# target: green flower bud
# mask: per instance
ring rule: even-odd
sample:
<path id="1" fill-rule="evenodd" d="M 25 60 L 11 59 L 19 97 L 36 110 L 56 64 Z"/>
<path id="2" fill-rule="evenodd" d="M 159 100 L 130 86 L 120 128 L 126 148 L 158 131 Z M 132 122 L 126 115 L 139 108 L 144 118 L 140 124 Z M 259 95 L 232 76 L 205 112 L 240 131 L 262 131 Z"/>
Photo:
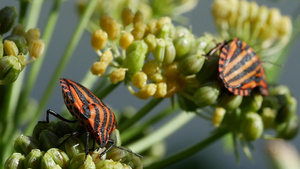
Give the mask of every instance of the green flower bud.
<path id="1" fill-rule="evenodd" d="M 173 40 L 169 38 L 166 40 L 165 55 L 164 59 L 163 64 L 170 64 L 174 61 L 176 54 L 176 50 L 174 45 L 172 41 Z"/>
<path id="2" fill-rule="evenodd" d="M 155 35 L 151 34 L 148 34 L 144 39 L 144 40 L 148 47 L 148 52 L 152 52 L 156 47 L 157 43 Z"/>
<path id="3" fill-rule="evenodd" d="M 268 107 L 264 107 L 263 109 L 262 107 L 262 111 L 261 116 L 264 124 L 264 128 L 266 129 L 275 127 L 274 126 L 275 119 L 276 115 L 276 112 L 272 109 Z"/>
<path id="4" fill-rule="evenodd" d="M 11 29 L 14 24 L 17 14 L 15 7 L 7 7 L 9 6 L 2 8 L 0 11 L 0 33 L 1 35 L 7 32 Z"/>
<path id="5" fill-rule="evenodd" d="M 169 38 L 170 30 L 170 26 L 166 24 L 164 25 L 163 26 L 160 30 L 157 36 L 159 38 L 165 39 Z"/>
<path id="6" fill-rule="evenodd" d="M 124 167 L 123 165 L 124 169 L 126 168 L 130 169 L 129 168 L 139 169 L 143 169 L 143 164 L 140 158 L 136 156 L 133 155 L 133 156 L 130 162 L 126 164 L 129 166 L 124 165 Z"/>
<path id="7" fill-rule="evenodd" d="M 216 101 L 220 93 L 220 87 L 218 82 L 212 82 L 210 83 L 198 88 L 195 92 L 193 97 L 195 104 L 196 104 L 200 107 L 204 107 L 212 104 Z"/>
<path id="8" fill-rule="evenodd" d="M 196 53 L 183 58 L 179 63 L 179 71 L 185 75 L 190 75 L 198 73 L 201 69 L 205 61 L 205 56 L 203 56 L 204 52 L 201 50 L 200 50 Z"/>
<path id="9" fill-rule="evenodd" d="M 86 161 L 84 161 L 85 159 L 85 155 L 86 157 L 85 153 L 81 153 L 79 154 L 78 154 L 71 159 L 69 169 L 94 169 L 96 168 L 95 164 L 92 160 L 92 157 L 88 154 L 86 158 Z"/>
<path id="10" fill-rule="evenodd" d="M 110 135 L 110 139 L 113 140 L 114 140 L 116 146 L 121 146 L 121 138 L 120 133 L 118 129 L 115 129 L 113 133 Z M 124 111 L 123 113 L 125 113 Z"/>
<path id="11" fill-rule="evenodd" d="M 0 64 L 0 85 L 14 82 L 17 78 L 19 74 L 22 70 L 22 66 L 17 57 L 13 56 L 6 56 L 2 58 L 1 57 Z"/>
<path id="12" fill-rule="evenodd" d="M 37 124 L 33 130 L 32 135 L 32 137 L 38 140 L 39 140 L 39 136 L 42 131 L 47 129 L 51 131 L 54 131 L 54 126 L 57 124 L 53 122 L 49 122 L 51 123 L 37 123 Z"/>
<path id="13" fill-rule="evenodd" d="M 191 34 L 190 30 L 185 27 L 181 26 L 177 26 L 176 29 L 176 35 L 174 36 L 179 37 L 185 37 L 186 35 L 186 37 L 191 35 Z"/>
<path id="14" fill-rule="evenodd" d="M 194 102 L 186 98 L 182 95 L 179 93 L 177 95 L 178 101 L 180 108 L 186 111 L 195 111 L 198 107 Z"/>
<path id="15" fill-rule="evenodd" d="M 23 135 L 21 135 L 15 140 L 14 145 L 14 149 L 18 152 L 26 155 L 26 154 L 30 153 L 33 149 L 38 149 L 40 148 L 39 143 L 35 138 L 28 136 L 26 136 L 22 134 Z"/>
<path id="16" fill-rule="evenodd" d="M 133 14 L 130 8 L 127 7 L 123 9 L 121 16 L 123 23 L 124 27 L 125 27 L 133 22 L 134 15 Z"/>
<path id="17" fill-rule="evenodd" d="M 42 152 L 38 149 L 34 149 L 26 156 L 24 164 L 24 168 L 40 168 L 41 162 L 41 160 L 44 154 L 44 152 Z"/>
<path id="18" fill-rule="evenodd" d="M 67 123 L 63 121 L 57 121 L 59 122 L 55 123 L 53 130 L 55 134 L 59 137 L 63 137 L 64 135 L 72 133 L 73 131 L 72 127 Z"/>
<path id="19" fill-rule="evenodd" d="M 240 106 L 243 112 L 248 112 L 252 111 L 254 112 L 258 111 L 261 107 L 264 99 L 263 100 L 263 96 L 259 94 L 255 94 L 248 97 L 244 97 L 242 102 Z"/>
<path id="20" fill-rule="evenodd" d="M 11 35 L 7 37 L 4 40 L 4 41 L 7 40 L 13 41 L 16 45 L 19 51 L 19 53 L 23 53 L 22 54 L 26 55 L 28 51 L 27 41 L 26 40 L 23 36 L 15 35 Z"/>
<path id="21" fill-rule="evenodd" d="M 19 53 L 18 47 L 17 46 L 14 42 L 9 40 L 5 40 L 3 46 L 4 46 L 4 50 L 6 55 L 11 56 L 11 55 L 13 56 L 17 56 Z"/>
<path id="22" fill-rule="evenodd" d="M 264 129 L 263 122 L 261 116 L 254 112 L 249 112 L 243 117 L 241 125 L 241 132 L 246 140 L 248 141 L 252 141 L 257 139 L 261 137 L 262 134 Z"/>
<path id="23" fill-rule="evenodd" d="M 181 58 L 186 54 L 188 53 L 191 47 L 191 38 L 187 36 L 182 36 L 184 37 L 180 37 L 176 38 L 173 42 L 176 50 L 176 56 L 177 58 Z"/>
<path id="24" fill-rule="evenodd" d="M 39 141 L 41 144 L 42 150 L 47 150 L 51 148 L 57 147 L 58 145 L 58 141 L 59 139 L 57 135 L 51 131 L 47 130 L 43 130 L 40 134 L 39 137 Z"/>
<path id="25" fill-rule="evenodd" d="M 139 40 L 143 38 L 146 30 L 146 25 L 140 22 L 134 24 L 134 28 L 131 32 L 131 33 L 133 36 L 135 40 Z"/>
<path id="26" fill-rule="evenodd" d="M 297 109 L 297 100 L 293 97 L 289 97 L 291 98 L 287 98 L 286 103 L 279 109 L 276 117 L 276 121 L 277 123 L 281 123 L 287 121 L 292 117 L 296 115 L 295 114 Z"/>
<path id="27" fill-rule="evenodd" d="M 112 160 L 104 160 L 96 164 L 96 168 L 99 169 L 113 169 L 111 168 L 116 169 L 124 169 L 126 165 L 124 165 L 120 162 L 116 162 Z"/>
<path id="28" fill-rule="evenodd" d="M 19 153 L 13 153 L 7 160 L 5 163 L 4 168 L 7 169 L 23 169 L 24 162 L 25 158 L 24 155 L 23 155 Z"/>
<path id="29" fill-rule="evenodd" d="M 146 55 L 145 55 L 148 49 L 148 48 L 145 42 L 143 41 L 138 41 L 135 41 L 127 48 L 126 53 L 126 57 L 123 63 L 123 67 L 126 68 L 128 68 L 128 73 L 132 75 L 132 74 L 141 70 L 144 64 L 144 62 Z"/>
<path id="30" fill-rule="evenodd" d="M 234 110 L 239 107 L 242 102 L 243 98 L 243 96 L 238 95 L 234 95 L 228 92 L 224 92 L 219 98 L 218 103 L 219 105 L 227 110 Z"/>
<path id="31" fill-rule="evenodd" d="M 39 168 L 44 169 L 61 169 L 61 167 L 57 164 L 55 162 L 51 155 L 49 153 L 45 153 L 41 160 L 41 167 Z"/>
<path id="32" fill-rule="evenodd" d="M 276 128 L 278 137 L 281 138 L 289 140 L 294 138 L 297 134 L 299 129 L 299 120 L 297 116 L 295 115 L 283 123 L 277 125 Z"/>
<path id="33" fill-rule="evenodd" d="M 280 95 L 289 96 L 287 97 L 291 96 L 291 93 L 289 88 L 287 87 L 289 86 L 282 85 L 277 86 L 272 88 L 270 88 L 270 95 L 274 96 L 279 95 Z"/>
<path id="34" fill-rule="evenodd" d="M 65 151 L 69 157 L 71 159 L 78 154 L 81 153 L 85 152 L 85 147 L 81 140 L 79 138 L 75 137 L 71 137 L 67 139 L 62 146 L 63 148 L 61 149 L 65 150 Z"/>
<path id="35" fill-rule="evenodd" d="M 215 111 L 214 115 L 212 119 L 212 122 L 215 127 L 219 127 L 221 124 L 223 120 L 226 113 L 226 109 L 225 109 L 222 107 L 217 107 Z"/>
<path id="36" fill-rule="evenodd" d="M 164 59 L 165 55 L 165 48 L 166 44 L 164 39 L 157 39 L 157 45 L 153 52 L 154 57 L 159 66 L 161 65 Z"/>
<path id="37" fill-rule="evenodd" d="M 62 168 L 68 168 L 69 162 L 70 161 L 68 155 L 64 152 L 63 151 L 56 148 L 52 148 L 48 150 L 45 154 L 46 157 L 46 154 L 49 155 L 48 158 L 52 158 L 55 163 L 56 164 L 60 166 Z"/>
<path id="38" fill-rule="evenodd" d="M 12 31 L 11 34 L 12 35 L 16 35 L 24 37 L 26 33 L 25 30 L 25 26 L 20 24 L 19 24 L 15 25 L 15 26 Z"/>
<path id="39" fill-rule="evenodd" d="M 106 159 L 111 159 L 115 161 L 119 161 L 123 162 L 128 159 L 129 154 L 128 152 L 115 147 L 114 147 L 109 151 L 107 153 Z"/>

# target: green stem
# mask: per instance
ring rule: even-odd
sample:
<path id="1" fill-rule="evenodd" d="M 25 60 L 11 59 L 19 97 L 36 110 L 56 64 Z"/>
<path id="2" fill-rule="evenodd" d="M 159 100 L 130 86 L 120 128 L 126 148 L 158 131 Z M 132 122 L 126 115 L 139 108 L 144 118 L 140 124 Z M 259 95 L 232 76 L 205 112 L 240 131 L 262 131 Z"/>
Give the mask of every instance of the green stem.
<path id="1" fill-rule="evenodd" d="M 121 124 L 120 125 L 118 128 L 120 132 L 122 132 L 129 128 L 129 127 L 133 125 L 145 115 L 149 112 L 164 99 L 160 98 L 157 98 L 159 99 L 153 99 L 149 102 L 134 115 L 133 117 Z"/>
<path id="2" fill-rule="evenodd" d="M 178 104 L 174 104 L 174 106 L 170 106 L 167 108 L 166 108 L 153 117 L 146 121 L 141 124 L 133 126 L 132 126 L 127 130 L 124 131 L 126 132 L 121 133 L 121 139 L 123 144 L 126 144 L 131 139 L 135 136 L 142 132 L 143 131 L 148 127 L 153 124 L 162 119 L 165 117 L 166 117 L 175 111 L 179 108 L 179 106 Z"/>
<path id="3" fill-rule="evenodd" d="M 32 66 L 28 76 L 27 81 L 21 94 L 21 95 L 17 109 L 16 114 L 14 117 L 14 128 L 16 128 L 19 123 L 20 119 L 19 120 L 20 114 L 24 109 L 25 105 L 28 100 L 30 92 L 31 93 L 35 83 L 42 64 L 44 60 L 47 49 L 51 38 L 57 21 L 59 12 L 58 12 L 61 5 L 62 0 L 56 0 L 53 6 L 47 21 L 47 24 L 44 31 L 43 38 L 42 38 L 45 44 L 45 48 L 43 56 L 42 56 L 37 60 L 36 60 Z"/>
<path id="4" fill-rule="evenodd" d="M 66 66 L 78 43 L 91 16 L 95 7 L 97 2 L 99 1 L 95 0 L 90 0 L 87 5 L 84 12 L 70 41 L 68 46 L 65 51 L 59 63 L 55 69 L 55 71 L 51 78 L 51 79 L 46 88 L 46 90 L 43 95 L 37 111 L 35 112 L 32 120 L 33 122 L 29 124 L 28 128 L 27 128 L 25 133 L 30 133 L 35 125 L 34 121 L 38 121 L 38 120 L 40 116 L 40 112 L 42 112 L 51 95 L 54 88 L 59 78 Z"/>
<path id="5" fill-rule="evenodd" d="M 5 153 L 7 149 L 8 149 L 6 144 L 7 142 L 7 135 L 11 129 L 7 128 L 10 123 L 11 125 L 10 119 L 8 118 L 11 112 L 10 111 L 12 91 L 13 89 L 13 84 L 9 84 L 0 88 L 5 90 L 3 90 L 3 92 L 4 95 L 1 97 L 5 97 L 3 99 L 4 103 L 1 107 L 0 109 L 1 113 L 0 112 L 1 118 L 1 138 L 0 147 L 2 151 L 0 154 L 0 165 L 4 166 L 3 165 L 4 163 L 4 159 L 6 159 Z"/>
<path id="6" fill-rule="evenodd" d="M 7 98 L 4 105 L 5 105 L 4 109 L 6 109 L 4 113 L 6 117 L 4 119 L 5 123 L 7 123 L 7 125 L 5 125 L 5 129 L 3 133 L 1 140 L 3 145 L 1 145 L 2 154 L 0 158 L 1 158 L 0 165 L 3 166 L 3 159 L 6 159 L 8 154 L 9 154 L 12 149 L 12 147 L 7 145 L 11 144 L 12 137 L 10 134 L 14 128 L 14 125 L 11 119 L 13 119 L 18 102 L 21 90 L 24 77 L 24 76 L 26 69 L 21 72 L 18 78 L 10 87 L 9 87 L 7 95 L 3 97 L 7 97 Z M 35 27 L 36 24 L 38 20 L 38 18 L 43 1 L 41 0 L 37 0 L 32 2 L 28 20 L 27 27 Z M 21 7 L 23 11 L 21 11 L 21 17 L 24 17 L 26 12 L 26 7 L 21 5 Z M 24 18 L 20 18 L 19 22 L 24 22 Z"/>
<path id="7" fill-rule="evenodd" d="M 23 25 L 25 22 L 25 20 L 27 9 L 29 2 L 30 1 L 20 1 L 20 6 L 19 15 L 19 19 L 18 23 Z"/>
<path id="8" fill-rule="evenodd" d="M 102 81 L 98 87 L 97 85 L 97 89 L 96 89 L 94 94 L 100 99 L 103 99 L 105 97 L 119 85 L 121 83 L 114 84 L 110 84 L 104 88 L 102 87 L 104 86 L 102 85 L 104 82 L 102 83 Z M 102 91 L 100 88 L 103 88 Z"/>
<path id="9" fill-rule="evenodd" d="M 188 113 L 184 111 L 183 111 L 167 123 L 157 130 L 149 135 L 127 146 L 134 152 L 139 153 L 140 153 L 146 150 L 152 146 L 153 145 L 163 140 L 175 132 L 191 120 L 196 117 L 196 114 L 194 113 Z"/>
<path id="10" fill-rule="evenodd" d="M 44 1 L 42 0 L 35 0 L 31 2 L 31 9 L 29 10 L 29 14 L 26 26 L 26 28 L 33 28 L 37 25 L 38 19 L 40 15 L 41 8 Z"/>
<path id="11" fill-rule="evenodd" d="M 220 129 L 204 140 L 176 154 L 169 157 L 156 162 L 147 167 L 144 168 L 146 169 L 150 169 L 163 168 L 173 164 L 179 161 L 187 158 L 187 157 L 192 155 L 207 147 L 208 146 L 218 140 L 226 134 L 228 133 L 228 131 Z"/>

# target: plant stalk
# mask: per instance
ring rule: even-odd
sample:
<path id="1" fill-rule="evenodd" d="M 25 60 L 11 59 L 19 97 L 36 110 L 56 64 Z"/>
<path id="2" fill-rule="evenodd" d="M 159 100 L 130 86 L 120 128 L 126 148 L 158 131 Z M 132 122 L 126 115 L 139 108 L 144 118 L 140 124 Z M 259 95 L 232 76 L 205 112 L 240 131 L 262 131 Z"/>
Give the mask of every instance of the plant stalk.
<path id="1" fill-rule="evenodd" d="M 152 133 L 137 141 L 127 146 L 135 153 L 140 153 L 146 150 L 152 146 L 153 145 L 163 140 L 175 132 L 191 120 L 196 117 L 196 114 L 194 113 L 188 113 L 184 111 L 183 111 L 180 113 L 175 117 L 167 123 Z"/>
<path id="2" fill-rule="evenodd" d="M 55 69 L 55 71 L 51 78 L 51 79 L 46 88 L 46 90 L 43 95 L 41 101 L 37 110 L 34 114 L 32 121 L 38 121 L 38 120 L 40 116 L 40 112 L 42 112 L 51 95 L 56 83 L 57 83 L 59 78 L 66 66 L 73 53 L 76 48 L 88 22 L 98 1 L 96 0 L 90 0 L 87 4 L 87 5 L 84 12 L 70 41 L 68 46 L 65 51 L 59 63 Z M 30 133 L 35 125 L 35 123 L 30 123 L 28 127 L 25 132 L 26 134 Z"/>
<path id="3" fill-rule="evenodd" d="M 131 118 L 125 122 L 121 124 L 120 125 L 118 128 L 120 132 L 123 132 L 131 126 L 133 125 L 139 120 L 143 117 L 149 112 L 164 99 L 160 98 L 157 98 L 159 99 L 153 99 L 149 102 L 142 108 Z"/>
<path id="4" fill-rule="evenodd" d="M 144 168 L 146 169 L 150 169 L 163 168 L 172 164 L 173 164 L 194 154 L 205 148 L 213 143 L 218 140 L 226 134 L 229 132 L 226 130 L 221 129 L 217 129 L 212 135 L 196 144 L 178 153 L 166 158 L 156 162 L 147 167 Z"/>

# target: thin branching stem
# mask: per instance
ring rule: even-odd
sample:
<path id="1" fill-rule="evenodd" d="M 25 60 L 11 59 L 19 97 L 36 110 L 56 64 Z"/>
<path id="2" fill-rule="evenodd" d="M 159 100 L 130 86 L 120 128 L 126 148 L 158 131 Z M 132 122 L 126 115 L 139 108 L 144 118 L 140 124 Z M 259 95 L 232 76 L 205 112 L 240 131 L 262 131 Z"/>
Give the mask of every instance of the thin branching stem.
<path id="1" fill-rule="evenodd" d="M 163 140 L 169 136 L 174 133 L 180 128 L 196 117 L 196 114 L 194 113 L 188 113 L 184 111 L 182 112 L 181 112 L 167 123 L 152 133 L 139 140 L 128 145 L 128 147 L 132 150 L 137 153 L 140 153 L 146 150 L 152 146 L 153 145 Z"/>
<path id="2" fill-rule="evenodd" d="M 163 119 L 174 112 L 179 108 L 179 105 L 177 103 L 173 105 L 175 106 L 170 106 L 164 109 L 158 113 L 153 117 L 147 120 L 141 124 L 132 126 L 127 130 L 121 134 L 121 139 L 123 144 L 126 144 L 132 138 L 137 135 L 141 133 L 148 127 Z"/>
<path id="3" fill-rule="evenodd" d="M 156 98 L 158 99 L 153 99 L 149 102 L 143 107 L 131 118 L 125 122 L 121 124 L 120 124 L 119 128 L 118 128 L 120 132 L 123 132 L 131 126 L 133 125 L 139 120 L 143 117 L 154 108 L 164 99 L 160 98 Z"/>
<path id="4" fill-rule="evenodd" d="M 147 167 L 144 168 L 146 169 L 150 169 L 163 168 L 170 165 L 175 163 L 181 160 L 181 159 L 185 159 L 190 156 L 196 153 L 210 145 L 221 138 L 226 134 L 229 132 L 226 130 L 225 130 L 220 129 L 215 132 L 212 133 L 212 135 L 203 140 L 196 144 L 182 151 L 171 156 L 156 162 Z"/>

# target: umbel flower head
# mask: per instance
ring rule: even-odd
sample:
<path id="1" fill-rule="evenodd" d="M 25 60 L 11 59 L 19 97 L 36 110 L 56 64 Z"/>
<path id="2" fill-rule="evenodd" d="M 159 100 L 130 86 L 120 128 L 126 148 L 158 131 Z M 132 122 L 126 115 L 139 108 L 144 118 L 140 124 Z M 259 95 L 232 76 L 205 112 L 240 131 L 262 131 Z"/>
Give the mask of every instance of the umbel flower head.
<path id="1" fill-rule="evenodd" d="M 180 26 L 175 26 L 170 17 L 162 17 L 145 21 L 142 13 L 138 12 L 134 13 L 128 8 L 124 9 L 121 16 L 123 22 L 119 22 L 107 14 L 103 14 L 100 20 L 100 26 L 93 35 L 91 43 L 100 58 L 93 64 L 92 73 L 99 76 L 109 76 L 113 84 L 124 82 L 130 92 L 140 99 L 157 98 L 168 98 L 176 96 L 180 105 L 183 110 L 195 112 L 199 114 L 199 110 L 210 105 L 214 113 L 208 117 L 216 127 L 225 128 L 242 141 L 252 141 L 265 136 L 264 131 L 268 129 L 274 129 L 278 134 L 268 137 L 290 139 L 297 135 L 299 123 L 295 106 L 297 102 L 288 89 L 285 93 L 275 92 L 287 87 L 281 86 L 273 86 L 269 88 L 269 96 L 264 96 L 254 89 L 250 96 L 235 95 L 227 90 L 220 80 L 218 71 L 219 55 L 218 51 L 208 60 L 205 56 L 215 49 L 218 43 L 238 37 L 244 41 L 258 53 L 258 57 L 276 59 L 273 52 L 282 50 L 289 41 L 292 30 L 290 18 L 281 16 L 277 9 L 269 9 L 264 6 L 259 7 L 256 3 L 236 0 L 224 1 L 216 0 L 212 7 L 213 15 L 220 33 L 219 37 L 207 33 L 199 37 L 193 34 L 190 29 Z M 96 45 L 95 40 L 97 32 L 101 32 L 103 38 L 99 38 Z M 107 59 L 106 53 L 109 53 L 109 59 Z M 106 71 L 107 67 L 113 70 Z M 279 27 L 279 23 L 285 23 Z"/>
<path id="2" fill-rule="evenodd" d="M 292 32 L 292 24 L 291 19 L 287 16 L 282 16 L 279 9 L 275 8 L 269 8 L 265 6 L 258 6 L 256 2 L 250 2 L 243 0 L 215 0 L 212 6 L 212 11 L 214 19 L 220 35 L 222 38 L 228 40 L 237 37 L 245 41 L 254 48 L 257 53 L 265 60 L 275 62 L 278 58 L 281 53 L 282 49 L 286 46 L 290 39 Z"/>
<path id="3" fill-rule="evenodd" d="M 117 148 L 113 148 L 100 158 L 99 155 L 106 149 L 96 149 L 88 154 L 85 161 L 85 145 L 86 137 L 74 136 L 67 139 L 68 135 L 78 129 L 76 126 L 72 126 L 62 121 L 55 123 L 41 123 L 37 124 L 31 136 L 20 135 L 15 141 L 14 146 L 16 152 L 11 155 L 7 160 L 5 164 L 5 169 L 14 168 L 82 168 L 109 169 L 111 168 L 138 169 L 142 168 L 142 166 L 140 158 L 126 151 Z M 114 137 L 116 144 L 120 144 L 118 132 L 116 131 Z M 93 149 L 91 145 L 89 149 Z"/>
<path id="4" fill-rule="evenodd" d="M 40 39 L 40 32 L 38 28 L 30 29 L 25 33 L 25 28 L 21 25 L 14 25 L 17 14 L 14 7 L 5 7 L 0 10 L 0 20 L 1 24 L 0 29 L 0 73 L 0 85 L 11 83 L 15 81 L 18 77 L 19 73 L 23 70 L 25 66 L 33 61 L 42 55 L 44 50 L 44 42 Z M 11 35 L 3 37 L 3 35 L 12 29 Z M 31 58 L 27 62 L 25 57 L 28 52 Z"/>

